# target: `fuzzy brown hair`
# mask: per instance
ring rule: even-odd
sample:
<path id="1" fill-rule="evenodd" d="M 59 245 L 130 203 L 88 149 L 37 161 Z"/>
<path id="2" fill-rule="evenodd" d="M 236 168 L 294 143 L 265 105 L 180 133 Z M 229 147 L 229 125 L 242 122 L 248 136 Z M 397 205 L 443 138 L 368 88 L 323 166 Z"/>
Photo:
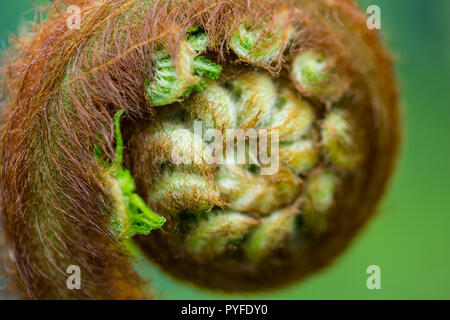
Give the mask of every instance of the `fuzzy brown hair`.
<path id="1" fill-rule="evenodd" d="M 116 111 L 124 109 L 129 121 L 142 120 L 151 121 L 154 112 L 144 96 L 144 78 L 152 76 L 151 61 L 155 46 L 162 45 L 175 56 L 181 39 L 188 28 L 194 25 L 201 25 L 210 37 L 211 49 L 219 61 L 240 62 L 229 53 L 226 39 L 236 26 L 244 20 L 273 22 L 273 15 L 283 7 L 290 8 L 290 19 L 301 22 L 302 26 L 292 47 L 292 53 L 305 48 L 318 46 L 337 58 L 339 68 L 352 78 L 352 111 L 366 129 L 368 137 L 365 147 L 369 156 L 355 178 L 348 182 L 348 192 L 335 210 L 353 213 L 347 216 L 334 218 L 334 228 L 310 244 L 302 255 L 281 266 L 269 263 L 250 277 L 215 266 L 198 266 L 187 260 L 180 263 L 175 252 L 157 249 L 166 245 L 160 233 L 154 233 L 155 245 L 141 244 L 165 268 L 180 278 L 189 278 L 199 284 L 226 290 L 257 289 L 288 283 L 308 275 L 327 264 L 342 251 L 374 212 L 392 171 L 400 139 L 398 101 L 391 63 L 376 34 L 366 28 L 366 21 L 353 2 L 342 0 L 257 0 L 196 0 L 174 1 L 166 0 L 144 1 L 128 0 L 106 1 L 77 0 L 57 2 L 49 8 L 48 18 L 23 37 L 15 40 L 13 54 L 4 67 L 3 92 L 6 109 L 2 121 L 0 152 L 0 208 L 9 250 L 14 261 L 14 278 L 24 297 L 32 299 L 51 298 L 129 298 L 133 299 L 152 298 L 147 285 L 135 272 L 130 256 L 111 228 L 112 196 L 101 178 L 101 170 L 92 148 L 98 144 L 107 158 L 113 159 L 114 140 L 112 118 Z M 70 265 L 79 265 L 83 271 L 83 285 L 81 290 L 67 291 L 65 269 Z M 66 4 L 77 4 L 82 10 L 82 24 L 79 30 L 66 29 L 67 14 L 62 10 Z M 261 66 L 276 75 L 287 73 L 281 56 L 273 63 Z M 220 270 L 214 278 L 208 276 L 208 268 Z"/>

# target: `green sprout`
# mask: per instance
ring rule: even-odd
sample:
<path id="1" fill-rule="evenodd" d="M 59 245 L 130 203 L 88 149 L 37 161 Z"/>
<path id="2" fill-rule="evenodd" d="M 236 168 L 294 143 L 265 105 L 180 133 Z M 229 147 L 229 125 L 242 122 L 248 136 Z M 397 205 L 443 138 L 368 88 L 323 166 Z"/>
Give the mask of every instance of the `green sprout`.
<path id="1" fill-rule="evenodd" d="M 196 25 L 188 29 L 187 34 L 187 40 L 189 44 L 194 51 L 198 53 L 202 52 L 207 49 L 208 43 L 208 38 L 206 33 L 204 29 L 200 26 Z"/>
<path id="2" fill-rule="evenodd" d="M 202 56 L 199 56 L 194 59 L 194 69 L 197 75 L 201 76 L 205 76 L 212 79 L 217 80 L 219 77 L 222 70 L 221 66 L 216 64 Z"/>
<path id="3" fill-rule="evenodd" d="M 116 139 L 115 159 L 109 166 L 109 172 L 114 181 L 113 191 L 116 199 L 116 216 L 113 221 L 114 229 L 119 233 L 121 238 L 128 239 L 137 234 L 143 235 L 147 235 L 153 230 L 161 228 L 167 220 L 164 217 L 157 214 L 150 209 L 139 195 L 135 192 L 136 188 L 133 177 L 129 171 L 122 168 L 123 156 L 123 141 L 120 126 L 120 120 L 125 110 L 120 110 L 115 115 L 113 121 Z M 96 153 L 98 157 L 98 147 Z M 101 163 L 105 163 L 101 158 Z"/>
<path id="4" fill-rule="evenodd" d="M 255 26 L 250 22 L 248 21 L 241 23 L 229 39 L 229 45 L 236 55 L 243 60 L 255 65 L 266 65 L 275 61 L 287 48 L 292 38 L 294 30 L 290 24 L 286 25 L 280 22 L 285 20 L 286 12 L 282 12 L 274 18 L 275 23 L 271 25 L 263 24 L 264 25 Z"/>
<path id="5" fill-rule="evenodd" d="M 192 27 L 188 32 L 185 40 L 180 43 L 180 47 L 177 57 L 172 57 L 165 51 L 159 48 L 155 53 L 155 57 L 153 61 L 153 69 L 154 79 L 145 78 L 145 91 L 148 98 L 153 106 L 164 106 L 190 96 L 194 91 L 199 92 L 206 88 L 207 85 L 203 77 L 218 79 L 222 70 L 221 66 L 209 60 L 202 56 L 197 56 L 207 48 L 208 38 L 203 28 L 199 27 Z M 175 61 L 178 62 L 178 68 L 175 67 Z"/>

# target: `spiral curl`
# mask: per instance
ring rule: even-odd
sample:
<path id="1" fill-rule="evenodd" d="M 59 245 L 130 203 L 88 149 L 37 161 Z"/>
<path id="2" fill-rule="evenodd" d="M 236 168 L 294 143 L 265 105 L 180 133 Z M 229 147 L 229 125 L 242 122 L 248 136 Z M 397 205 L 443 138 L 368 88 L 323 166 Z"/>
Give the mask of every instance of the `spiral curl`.
<path id="1" fill-rule="evenodd" d="M 3 72 L 3 97 L 5 110 L 1 124 L 0 157 L 0 208 L 13 279 L 25 298 L 140 299 L 153 297 L 149 284 L 136 273 L 130 242 L 138 244 L 143 253 L 172 275 L 209 288 L 231 291 L 268 289 L 299 280 L 328 264 L 344 249 L 376 209 L 394 167 L 400 136 L 397 94 L 391 63 L 376 34 L 365 27 L 365 19 L 352 2 L 341 0 L 232 1 L 228 0 L 147 0 L 58 1 L 48 8 L 48 17 L 15 41 Z M 243 165 L 230 158 L 220 165 L 211 160 L 211 146 L 192 131 L 194 120 L 201 120 L 205 129 L 239 129 L 246 133 L 253 129 L 264 129 L 280 138 L 280 170 L 273 176 L 260 175 L 263 164 Z M 70 265 L 79 265 L 83 273 L 82 290 L 67 290 L 65 269 Z M 82 24 L 80 30 L 67 30 L 65 9 L 69 3 L 82 8 Z M 172 157 L 174 149 L 199 161 L 176 163 Z"/>

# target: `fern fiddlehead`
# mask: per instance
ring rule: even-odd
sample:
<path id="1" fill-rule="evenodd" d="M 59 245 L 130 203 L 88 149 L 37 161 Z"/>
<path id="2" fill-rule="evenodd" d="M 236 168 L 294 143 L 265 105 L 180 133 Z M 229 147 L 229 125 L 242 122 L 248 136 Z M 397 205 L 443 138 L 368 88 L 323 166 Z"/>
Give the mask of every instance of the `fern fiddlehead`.
<path id="1" fill-rule="evenodd" d="M 80 29 L 61 31 L 65 23 L 64 2 L 56 2 L 52 7 L 54 14 L 25 39 L 19 40 L 4 75 L 5 113 L 2 124 L 1 153 L 1 214 L 16 281 L 25 298 L 151 298 L 151 289 L 135 271 L 129 243 L 137 244 L 143 254 L 174 276 L 210 288 L 232 291 L 263 290 L 304 278 L 337 256 L 374 212 L 393 168 L 399 137 L 399 120 L 396 91 L 390 61 L 374 33 L 365 28 L 364 20 L 355 5 L 345 1 L 214 1 L 120 1 L 80 1 L 84 18 Z M 66 290 L 64 269 L 71 264 L 82 267 L 85 283 L 79 291 Z M 251 148 L 253 140 L 269 160 Z M 201 133 L 214 129 L 215 137 L 205 138 Z M 235 154 L 226 152 L 231 140 Z M 241 152 L 233 145 L 243 141 Z M 276 171 L 264 173 L 276 163 Z M 263 132 L 267 140 L 253 134 Z"/>

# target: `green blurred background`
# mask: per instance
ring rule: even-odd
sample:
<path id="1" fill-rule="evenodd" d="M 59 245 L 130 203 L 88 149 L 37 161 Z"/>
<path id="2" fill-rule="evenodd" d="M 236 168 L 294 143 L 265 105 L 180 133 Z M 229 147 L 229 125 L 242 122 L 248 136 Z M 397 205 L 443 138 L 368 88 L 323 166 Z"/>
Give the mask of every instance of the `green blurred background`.
<path id="1" fill-rule="evenodd" d="M 397 171 L 388 194 L 380 208 L 380 214 L 372 220 L 350 248 L 332 266 L 302 283 L 277 291 L 246 295 L 230 295 L 200 290 L 189 285 L 172 280 L 153 267 L 150 272 L 159 297 L 167 299 L 214 299 L 218 298 L 271 299 L 450 299 L 450 0 L 360 0 L 363 10 L 373 3 L 381 7 L 382 33 L 396 60 L 404 107 L 405 139 Z M 8 36 L 21 22 L 34 16 L 30 0 L 0 1 L 0 45 L 3 50 L 7 46 Z M 366 286 L 366 270 L 369 265 L 378 265 L 381 269 L 381 290 L 369 290 Z"/>

